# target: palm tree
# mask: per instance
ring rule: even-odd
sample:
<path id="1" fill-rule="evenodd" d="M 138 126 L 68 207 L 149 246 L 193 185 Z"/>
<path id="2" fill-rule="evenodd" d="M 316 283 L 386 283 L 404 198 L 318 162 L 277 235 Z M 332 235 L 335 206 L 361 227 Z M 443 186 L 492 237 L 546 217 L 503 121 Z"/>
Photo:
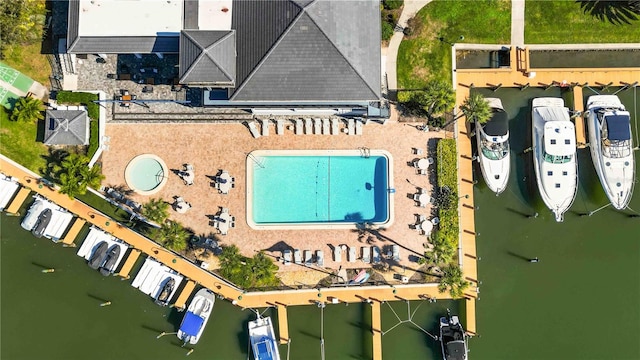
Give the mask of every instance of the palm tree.
<path id="1" fill-rule="evenodd" d="M 276 276 L 276 272 L 278 268 L 271 259 L 267 257 L 263 251 L 259 251 L 249 262 L 252 276 L 252 286 L 270 286 L 277 285 L 279 281 Z"/>
<path id="2" fill-rule="evenodd" d="M 488 102 L 480 93 L 474 93 L 467 97 L 464 101 L 460 108 L 465 117 L 468 122 L 477 122 L 483 124 L 487 122 L 491 117 L 491 109 Z"/>
<path id="3" fill-rule="evenodd" d="M 105 177 L 102 173 L 100 165 L 95 165 L 91 167 L 86 166 L 80 169 L 81 178 L 83 183 L 85 187 L 91 187 L 95 189 L 98 189 Z"/>
<path id="4" fill-rule="evenodd" d="M 243 273 L 243 263 L 244 257 L 240 254 L 237 246 L 233 245 L 222 247 L 222 251 L 219 257 L 220 270 L 220 274 L 227 279 L 241 286 L 244 284 L 240 284 L 245 277 Z"/>
<path id="5" fill-rule="evenodd" d="M 436 264 L 448 263 L 453 260 L 457 252 L 457 248 L 448 242 L 443 238 L 439 237 L 435 237 L 433 241 L 434 248 L 432 250 L 432 255 L 433 259 Z"/>
<path id="6" fill-rule="evenodd" d="M 152 221 L 159 223 L 163 223 L 169 216 L 168 212 L 169 204 L 160 198 L 151 199 L 151 200 L 142 206 L 141 212 L 143 216 Z"/>
<path id="7" fill-rule="evenodd" d="M 81 195 L 86 193 L 86 186 L 82 186 L 80 178 L 76 174 L 64 172 L 59 175 L 60 187 L 60 192 L 69 196 L 69 198 L 74 199 L 76 196 Z"/>
<path id="8" fill-rule="evenodd" d="M 62 171 L 71 174 L 79 174 L 83 168 L 87 167 L 90 160 L 85 156 L 75 153 L 69 153 L 61 162 L 60 167 Z"/>
<path id="9" fill-rule="evenodd" d="M 10 118 L 12 121 L 25 122 L 33 122 L 44 119 L 43 110 L 44 112 L 44 107 L 42 102 L 40 99 L 29 97 L 23 97 L 18 99 L 13 110 Z"/>
<path id="10" fill-rule="evenodd" d="M 455 105 L 455 92 L 449 84 L 441 80 L 432 80 L 427 83 L 424 90 L 419 97 L 419 101 L 430 118 L 440 118 L 447 112 L 452 110 Z"/>
<path id="11" fill-rule="evenodd" d="M 178 223 L 174 221 L 167 221 L 159 228 L 153 228 L 148 234 L 156 241 L 166 247 L 175 251 L 181 251 L 187 248 L 187 241 L 189 237 L 189 233 Z"/>
<path id="12" fill-rule="evenodd" d="M 469 282 L 463 279 L 462 269 L 456 264 L 450 264 L 442 267 L 443 275 L 440 280 L 438 287 L 439 292 L 444 292 L 448 290 L 454 299 L 462 297 L 465 289 L 469 286 Z"/>

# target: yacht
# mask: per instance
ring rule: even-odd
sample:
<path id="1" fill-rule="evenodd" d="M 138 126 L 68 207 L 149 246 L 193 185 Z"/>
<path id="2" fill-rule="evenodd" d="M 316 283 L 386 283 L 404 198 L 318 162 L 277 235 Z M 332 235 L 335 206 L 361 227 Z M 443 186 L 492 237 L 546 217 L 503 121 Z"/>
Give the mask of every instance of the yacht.
<path id="1" fill-rule="evenodd" d="M 258 318 L 254 321 L 250 321 L 248 325 L 250 341 L 255 360 L 280 360 L 280 356 L 277 342 L 274 335 L 273 326 L 270 317 L 262 317 L 256 312 Z"/>
<path id="2" fill-rule="evenodd" d="M 451 316 L 447 309 L 447 316 L 440 318 L 440 339 L 443 357 L 444 360 L 468 360 L 467 336 L 459 320 L 458 316 Z"/>
<path id="3" fill-rule="evenodd" d="M 510 169 L 509 127 L 508 116 L 503 107 L 500 98 L 485 98 L 492 110 L 492 117 L 484 125 L 476 121 L 475 126 L 479 161 L 483 177 L 489 189 L 498 195 L 504 191 L 507 185 Z"/>
<path id="4" fill-rule="evenodd" d="M 545 204 L 554 214 L 557 222 L 563 222 L 564 214 L 572 205 L 577 193 L 578 181 L 576 151 L 576 138 L 574 124 L 570 121 L 569 110 L 564 105 L 564 101 L 560 98 L 545 97 L 532 99 L 532 140 L 534 165 L 539 192 Z"/>
<path id="5" fill-rule="evenodd" d="M 588 126 L 590 150 L 595 168 L 603 188 L 613 206 L 619 210 L 626 209 L 632 197 L 635 180 L 635 165 L 631 132 L 630 115 L 616 95 L 597 95 L 588 97 L 585 116 Z"/>
<path id="6" fill-rule="evenodd" d="M 203 288 L 197 292 L 190 304 L 180 326 L 177 337 L 185 343 L 195 344 L 198 342 L 210 316 L 215 302 L 215 296 L 210 290 Z"/>

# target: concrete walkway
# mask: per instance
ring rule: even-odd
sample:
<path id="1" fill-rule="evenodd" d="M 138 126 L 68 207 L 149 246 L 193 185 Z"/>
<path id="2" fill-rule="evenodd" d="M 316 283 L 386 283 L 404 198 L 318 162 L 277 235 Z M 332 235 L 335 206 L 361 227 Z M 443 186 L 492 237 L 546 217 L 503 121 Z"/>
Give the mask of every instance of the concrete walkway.
<path id="1" fill-rule="evenodd" d="M 512 7 L 511 12 L 511 45 L 518 46 L 524 46 L 524 30 L 525 0 L 511 0 Z"/>
<path id="2" fill-rule="evenodd" d="M 399 46 L 404 36 L 403 30 L 407 25 L 408 21 L 415 16 L 420 9 L 428 4 L 432 0 L 408 0 L 404 2 L 404 6 L 395 29 L 392 37 L 387 48 L 382 48 L 382 56 L 386 58 L 386 70 L 388 86 L 388 90 L 395 92 L 397 89 L 397 59 Z"/>

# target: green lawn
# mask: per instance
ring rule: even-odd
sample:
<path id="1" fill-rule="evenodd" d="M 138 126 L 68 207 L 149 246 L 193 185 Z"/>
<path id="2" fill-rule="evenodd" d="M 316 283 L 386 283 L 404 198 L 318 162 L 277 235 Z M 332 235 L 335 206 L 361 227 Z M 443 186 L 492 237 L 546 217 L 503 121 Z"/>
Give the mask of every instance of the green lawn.
<path id="1" fill-rule="evenodd" d="M 26 46 L 20 46 L 16 45 L 8 47 L 5 52 L 3 62 L 38 82 L 47 87 L 49 86 L 49 77 L 52 71 L 45 54 L 41 54 L 42 43 L 38 42 L 34 44 Z"/>
<path id="2" fill-rule="evenodd" d="M 607 21 L 602 21 L 589 15 L 585 15 L 580 7 L 580 4 L 573 1 L 537 1 L 527 0 L 525 4 L 525 42 L 532 44 L 544 44 L 593 43 L 613 43 L 636 42 L 640 41 L 640 20 L 634 21 L 630 24 L 615 25 Z"/>
<path id="3" fill-rule="evenodd" d="M 480 0 L 472 1 L 436 0 L 424 7 L 416 16 L 415 20 L 419 25 L 410 26 L 415 32 L 400 44 L 397 62 L 398 89 L 413 89 L 422 88 L 429 79 L 443 79 L 451 83 L 451 47 L 448 43 L 439 41 L 438 37 L 444 37 L 445 40 L 457 42 L 460 35 L 464 36 L 464 42 L 493 44 L 510 42 L 510 18 L 511 2 L 506 0 Z"/>
<path id="4" fill-rule="evenodd" d="M 36 142 L 37 131 L 37 127 L 36 123 L 29 123 L 9 121 L 9 115 L 6 109 L 0 106 L 0 153 L 6 156 L 37 173 L 41 173 L 41 169 L 46 168 L 46 161 L 44 157 L 48 154 L 48 148 L 40 142 Z"/>
<path id="5" fill-rule="evenodd" d="M 80 195 L 76 196 L 76 199 L 85 203 L 86 204 L 116 220 L 122 222 L 127 222 L 129 218 L 129 214 L 125 211 L 111 204 L 107 201 L 89 191 L 84 195 Z"/>

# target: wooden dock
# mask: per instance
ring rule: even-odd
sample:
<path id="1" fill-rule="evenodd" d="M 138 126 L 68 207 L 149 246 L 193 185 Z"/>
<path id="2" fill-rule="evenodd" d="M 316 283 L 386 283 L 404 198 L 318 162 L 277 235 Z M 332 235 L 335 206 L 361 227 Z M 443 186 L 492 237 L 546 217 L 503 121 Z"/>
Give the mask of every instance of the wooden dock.
<path id="1" fill-rule="evenodd" d="M 186 303 L 192 293 L 194 289 L 196 284 L 193 280 L 189 280 L 186 284 L 175 303 L 174 302 L 174 307 L 179 309 L 183 309 L 186 308 Z"/>
<path id="2" fill-rule="evenodd" d="M 22 187 L 11 203 L 9 207 L 6 210 L 7 213 L 13 214 L 17 214 L 20 208 L 24 202 L 31 192 L 31 190 L 25 187 Z"/>
<path id="3" fill-rule="evenodd" d="M 576 138 L 576 143 L 578 148 L 585 148 L 587 143 L 585 127 L 585 119 L 581 116 L 579 116 L 574 119 L 575 124 Z M 579 86 L 575 86 L 573 89 L 573 106 L 574 110 L 581 113 L 584 111 L 583 100 L 583 89 Z"/>
<path id="4" fill-rule="evenodd" d="M 69 244 L 67 245 L 73 244 L 77 236 L 85 224 L 86 223 L 84 219 L 79 218 L 75 218 L 74 224 L 73 225 L 61 242 L 64 244 Z"/>
<path id="5" fill-rule="evenodd" d="M 279 330 L 279 340 L 280 344 L 286 344 L 289 342 L 288 319 L 287 310 L 286 306 L 278 305 L 277 310 Z"/>
<path id="6" fill-rule="evenodd" d="M 130 253 L 120 271 L 118 275 L 124 278 L 129 278 L 129 274 L 139 256 L 140 256 L 141 252 L 141 251 L 136 249 L 132 249 Z"/>
<path id="7" fill-rule="evenodd" d="M 378 301 L 374 301 L 371 303 L 372 309 L 372 323 L 373 345 L 373 360 L 382 360 L 382 338 L 381 315 L 381 303 Z"/>

